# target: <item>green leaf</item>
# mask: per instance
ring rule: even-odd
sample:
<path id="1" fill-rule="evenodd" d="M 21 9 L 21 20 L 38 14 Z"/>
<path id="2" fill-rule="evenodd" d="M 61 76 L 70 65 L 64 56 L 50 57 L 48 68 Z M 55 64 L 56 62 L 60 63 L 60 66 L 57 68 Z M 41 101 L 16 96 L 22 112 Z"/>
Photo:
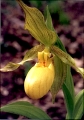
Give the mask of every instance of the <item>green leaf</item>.
<path id="1" fill-rule="evenodd" d="M 56 74 L 54 82 L 51 88 L 52 97 L 53 103 L 55 99 L 55 97 L 57 93 L 61 87 L 64 81 L 64 84 L 66 84 L 69 94 L 68 95 L 70 94 L 69 98 L 73 101 L 71 101 L 72 103 L 72 108 L 74 108 L 74 89 L 73 80 L 71 74 L 70 68 L 69 65 L 67 65 L 60 60 L 57 56 L 58 55 L 54 54 L 56 55 L 54 61 L 55 69 L 56 73 L 55 71 Z M 47 19 L 46 17 L 46 23 L 47 27 L 51 28 L 49 29 L 54 29 L 52 22 L 52 21 L 49 11 L 48 6 L 46 9 L 46 15 Z M 72 114 L 71 111 L 71 106 L 70 108 L 68 104 L 70 103 L 69 102 L 68 97 L 65 96 L 67 96 L 67 92 L 66 89 L 63 89 L 65 87 L 62 87 L 64 94 L 66 103 L 65 101 L 66 104 L 67 102 L 66 107 L 67 107 L 67 111 L 70 111 L 69 115 L 70 114 Z M 66 50 L 60 39 L 56 33 L 57 39 L 55 45 L 59 47 L 59 48 L 65 52 L 66 52 Z M 64 80 L 65 78 L 65 82 Z"/>
<path id="2" fill-rule="evenodd" d="M 75 107 L 73 113 L 73 119 L 81 119 L 81 118 L 84 113 L 84 89 L 82 90 L 76 95 L 75 100 Z"/>
<path id="3" fill-rule="evenodd" d="M 65 102 L 67 110 L 68 115 L 68 119 L 71 119 L 73 114 L 74 105 L 74 101 L 72 95 L 71 95 L 67 85 L 64 83 L 63 86 L 63 90 L 65 98 Z M 65 93 L 65 91 L 66 91 L 66 92 Z"/>
<path id="4" fill-rule="evenodd" d="M 0 71 L 5 72 L 7 72 L 12 71 L 16 69 L 21 65 L 22 65 L 27 61 L 33 60 L 37 55 L 37 53 L 43 50 L 44 48 L 44 46 L 42 45 L 38 45 L 36 46 L 31 49 L 27 51 L 22 61 L 18 63 L 9 62 L 5 67 L 0 69 Z"/>
<path id="5" fill-rule="evenodd" d="M 60 4 L 61 0 L 54 0 L 50 2 L 49 3 L 49 8 L 51 13 L 58 13 L 61 9 L 61 8 Z"/>
<path id="6" fill-rule="evenodd" d="M 63 85 L 62 89 L 64 94 L 65 102 L 65 103 L 67 110 L 66 119 L 72 119 L 73 112 L 74 106 L 74 101 L 75 97 L 74 88 L 73 80 L 70 69 L 70 68 L 69 64 L 67 67 L 67 73 L 66 78 Z"/>
<path id="7" fill-rule="evenodd" d="M 84 69 L 82 68 L 78 68 L 75 63 L 74 59 L 67 53 L 63 51 L 59 48 L 55 46 L 51 46 L 51 51 L 61 59 L 62 61 L 63 62 L 69 65 L 75 69 L 75 70 L 81 74 L 84 79 Z"/>
<path id="8" fill-rule="evenodd" d="M 54 82 L 51 88 L 52 98 L 54 103 L 55 97 L 60 88 L 62 87 L 64 95 L 65 101 L 66 106 L 68 114 L 67 113 L 68 118 L 72 118 L 73 111 L 74 107 L 74 88 L 73 81 L 70 69 L 70 66 L 65 64 L 66 63 L 62 62 L 59 56 L 59 54 L 57 58 L 57 53 L 60 53 L 59 52 L 59 49 L 58 52 L 57 51 L 54 51 L 55 56 L 54 63 L 55 69 L 55 73 L 56 73 Z M 51 17 L 49 13 L 48 6 L 46 11 L 47 13 L 46 25 L 51 29 L 54 29 L 52 23 Z M 59 48 L 63 51 L 66 52 L 66 50 L 57 34 L 56 33 L 57 39 L 55 44 L 57 49 L 58 46 L 58 50 Z M 62 86 L 63 84 L 63 88 Z"/>
<path id="9" fill-rule="evenodd" d="M 2 108 L 1 106 L 1 111 L 6 112 L 8 112 L 20 115 L 24 116 L 28 118 L 35 119 L 42 119 L 51 120 L 51 118 L 43 111 L 39 108 L 34 106 L 31 104 L 25 101 L 18 101 L 4 106 Z"/>
<path id="10" fill-rule="evenodd" d="M 71 73 L 71 71 L 69 70 L 71 70 L 69 65 L 67 65 L 67 71 L 66 78 L 62 87 L 63 93 L 64 93 L 65 103 L 67 110 L 66 119 L 72 119 L 73 112 L 74 106 L 74 101 L 75 97 L 74 88 L 73 79 Z"/>
<path id="11" fill-rule="evenodd" d="M 61 89 L 65 79 L 67 71 L 66 72 L 67 68 L 67 65 L 60 60 L 56 55 L 54 58 L 55 75 L 55 78 L 53 84 L 51 88 L 52 98 L 53 102 L 54 102 L 56 94 L 57 94 L 60 89 Z"/>
<path id="12" fill-rule="evenodd" d="M 64 82 L 64 85 L 65 83 L 73 99 L 73 103 L 74 102 L 75 96 L 74 89 L 73 78 L 72 78 L 70 66 L 67 65 L 67 73 L 66 78 Z"/>
<path id="13" fill-rule="evenodd" d="M 66 77 L 62 88 L 64 94 L 64 98 L 65 98 L 65 105 L 66 105 L 67 111 L 68 113 L 67 113 L 68 118 L 67 119 L 68 119 L 72 117 L 72 114 L 73 114 L 73 108 L 74 108 L 74 97 L 75 97 L 75 94 L 74 94 L 74 84 L 73 84 L 73 79 L 71 74 L 71 70 L 69 65 L 67 65 L 67 72 L 66 72 Z M 64 52 L 66 52 L 66 50 L 65 47 L 63 45 L 59 37 L 58 37 L 58 35 L 57 36 L 56 46 L 58 46 L 60 49 L 63 50 Z M 69 100 L 71 100 L 71 102 L 72 104 L 69 104 Z M 65 87 L 68 87 L 65 89 Z M 67 97 L 67 94 L 68 94 L 68 97 Z M 71 105 L 71 107 L 69 105 Z M 70 99 L 67 99 L 70 98 Z M 64 86 L 66 86 L 64 87 Z M 69 92 L 67 93 L 67 92 Z M 67 90 L 66 89 L 67 89 Z M 71 108 L 72 108 L 72 109 Z"/>
<path id="14" fill-rule="evenodd" d="M 17 0 L 20 5 L 24 11 L 25 13 L 25 29 L 27 29 L 34 38 L 43 44 L 47 46 L 49 46 L 55 42 L 56 40 L 56 36 L 55 32 L 51 30 L 48 28 L 47 27 L 45 23 L 43 14 L 36 8 L 32 7 L 33 8 L 29 7 L 20 0 Z"/>
<path id="15" fill-rule="evenodd" d="M 56 32 L 57 40 L 55 44 L 55 45 L 65 52 L 66 52 L 66 50 L 64 46 L 59 37 Z"/>
<path id="16" fill-rule="evenodd" d="M 69 90 L 70 93 L 74 101 L 74 88 L 73 79 L 71 73 L 71 69 L 69 65 L 67 65 L 67 71 L 66 78 L 64 82 Z M 59 37 L 58 36 L 57 34 L 57 40 L 55 45 L 59 47 L 59 48 L 65 52 L 66 52 L 66 50 Z M 67 92 L 65 91 L 64 91 L 65 93 Z"/>
<path id="17" fill-rule="evenodd" d="M 64 25 L 68 25 L 70 22 L 68 15 L 62 11 L 60 11 L 59 14 L 59 22 Z"/>
<path id="18" fill-rule="evenodd" d="M 66 119 L 71 119 L 72 118 L 73 110 L 74 109 L 74 99 L 75 99 L 75 94 L 74 94 L 74 84 L 73 84 L 73 79 L 71 74 L 71 70 L 69 65 L 67 65 L 67 74 L 66 74 L 66 77 L 62 89 L 64 94 L 64 98 L 65 98 L 65 104 L 67 109 L 67 115 L 66 115 Z M 55 44 L 56 44 L 56 46 L 58 46 L 60 49 L 63 50 L 64 52 L 66 52 L 66 50 L 63 44 L 62 43 L 61 41 L 57 34 L 57 40 Z M 69 103 L 69 101 L 71 102 Z M 68 96 L 67 96 L 68 93 Z M 67 90 L 66 89 L 67 89 Z M 71 100 L 71 101 L 70 100 Z M 71 103 L 71 104 L 70 104 Z M 71 106 L 70 106 L 71 105 Z"/>
<path id="19" fill-rule="evenodd" d="M 69 65 L 67 65 L 67 72 L 65 80 L 62 88 L 64 94 L 66 109 L 67 107 L 67 112 L 66 119 L 71 119 L 72 117 L 74 106 L 74 97 L 75 99 L 74 88 L 73 79 L 71 74 L 71 70 Z M 58 34 L 57 37 L 56 46 L 57 46 L 62 50 L 65 52 L 66 52 L 66 50 L 61 41 L 59 37 L 58 38 Z M 68 97 L 67 95 L 68 93 Z M 70 101 L 70 102 L 69 103 L 69 101 Z M 71 104 L 70 105 L 70 103 L 71 103 Z"/>
<path id="20" fill-rule="evenodd" d="M 42 5 L 42 1 L 34 0 L 30 0 L 27 2 L 31 2 L 29 3 L 38 8 L 40 8 Z"/>
<path id="21" fill-rule="evenodd" d="M 45 11 L 46 15 L 46 23 L 47 27 L 51 30 L 55 30 L 54 29 L 51 16 L 49 10 L 48 6 L 47 6 Z"/>
<path id="22" fill-rule="evenodd" d="M 55 97 L 58 92 L 61 88 L 65 79 L 66 75 L 66 66 L 67 68 L 66 64 L 61 61 L 58 57 L 59 56 L 54 56 L 54 60 L 55 74 L 55 78 L 52 86 L 50 90 L 51 90 L 52 98 L 53 104 L 55 100 Z M 48 28 L 55 31 L 53 26 L 51 16 L 47 5 L 46 10 L 46 24 Z"/>

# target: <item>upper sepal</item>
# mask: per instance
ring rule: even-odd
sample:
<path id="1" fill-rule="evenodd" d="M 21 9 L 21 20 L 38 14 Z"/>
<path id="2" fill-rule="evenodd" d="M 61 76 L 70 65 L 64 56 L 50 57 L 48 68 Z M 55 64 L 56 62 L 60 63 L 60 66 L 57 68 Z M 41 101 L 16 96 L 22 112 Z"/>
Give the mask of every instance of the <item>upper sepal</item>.
<path id="1" fill-rule="evenodd" d="M 55 31 L 51 30 L 47 27 L 45 23 L 43 14 L 36 8 L 32 7 L 33 8 L 29 7 L 20 0 L 17 0 L 20 5 L 24 11 L 25 13 L 25 29 L 27 29 L 34 38 L 43 44 L 47 46 L 49 46 L 54 43 L 55 43 L 56 39 L 56 36 Z"/>

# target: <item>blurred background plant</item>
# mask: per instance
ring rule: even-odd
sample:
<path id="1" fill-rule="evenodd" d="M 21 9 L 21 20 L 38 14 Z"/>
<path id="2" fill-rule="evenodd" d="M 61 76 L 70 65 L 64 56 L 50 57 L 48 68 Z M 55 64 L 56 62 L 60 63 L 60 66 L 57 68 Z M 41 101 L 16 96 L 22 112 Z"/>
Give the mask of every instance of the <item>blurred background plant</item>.
<path id="1" fill-rule="evenodd" d="M 70 20 L 69 21 L 69 16 L 65 13 L 63 7 L 62 6 L 63 2 L 67 1 L 65 0 L 56 0 L 54 1 L 50 0 L 42 1 L 34 0 L 36 1 L 32 0 L 29 0 L 28 2 L 25 0 L 23 0 L 27 5 L 28 3 L 29 2 L 31 6 L 34 6 L 43 11 L 47 5 L 48 5 L 50 12 L 52 16 L 56 17 L 57 21 L 61 24 L 65 24 L 65 25 L 69 24 Z"/>

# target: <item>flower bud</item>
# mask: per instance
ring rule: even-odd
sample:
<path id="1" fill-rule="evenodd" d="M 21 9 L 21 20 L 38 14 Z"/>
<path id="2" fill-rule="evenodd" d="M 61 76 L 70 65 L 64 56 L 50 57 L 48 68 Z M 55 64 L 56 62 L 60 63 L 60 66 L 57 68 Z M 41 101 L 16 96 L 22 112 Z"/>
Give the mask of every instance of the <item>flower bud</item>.
<path id="1" fill-rule="evenodd" d="M 38 58 L 39 62 L 34 65 L 30 70 L 27 75 L 24 83 L 24 88 L 26 93 L 30 98 L 34 99 L 38 99 L 42 97 L 46 94 L 47 94 L 47 93 L 51 87 L 52 83 L 53 84 L 55 72 L 54 74 L 54 68 L 52 60 L 53 59 L 49 56 L 51 56 L 51 53 L 47 53 L 43 51 L 38 53 Z"/>

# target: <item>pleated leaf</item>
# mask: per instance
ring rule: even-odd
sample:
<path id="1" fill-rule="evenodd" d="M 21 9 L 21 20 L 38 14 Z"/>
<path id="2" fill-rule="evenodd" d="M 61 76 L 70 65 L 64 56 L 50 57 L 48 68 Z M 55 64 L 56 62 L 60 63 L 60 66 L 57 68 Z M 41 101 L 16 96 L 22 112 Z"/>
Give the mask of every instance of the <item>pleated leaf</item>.
<path id="1" fill-rule="evenodd" d="M 84 114 L 84 89 L 82 90 L 76 95 L 75 100 L 75 107 L 73 113 L 73 119 L 81 119 L 83 114 Z"/>
<path id="2" fill-rule="evenodd" d="M 63 63 L 64 62 L 66 64 L 70 65 L 72 67 L 78 72 L 82 75 L 83 79 L 84 77 L 84 69 L 82 68 L 77 67 L 74 60 L 70 55 L 63 51 L 59 48 L 56 46 L 51 46 L 51 51 L 61 59 Z"/>
<path id="3" fill-rule="evenodd" d="M 46 15 L 46 25 L 49 29 L 54 30 L 54 29 L 51 16 L 49 10 L 48 6 L 47 6 L 45 11 Z"/>
<path id="4" fill-rule="evenodd" d="M 67 71 L 67 65 L 60 60 L 56 55 L 54 58 L 55 75 L 55 78 L 53 84 L 51 88 L 52 98 L 53 102 L 54 102 L 56 95 L 60 89 L 61 89 L 65 79 Z"/>
<path id="5" fill-rule="evenodd" d="M 36 107 L 29 103 L 25 101 L 18 101 L 10 104 L 4 105 L 6 106 L 1 107 L 1 111 L 6 112 L 12 113 L 15 114 L 24 116 L 28 118 L 35 119 L 40 119 L 38 120 L 42 119 L 46 120 L 45 119 L 47 120 L 51 120 L 51 119 L 44 111 L 37 107 Z"/>
<path id="6" fill-rule="evenodd" d="M 65 103 L 67 110 L 68 116 L 67 114 L 67 119 L 72 119 L 73 117 L 72 118 L 74 106 L 74 101 L 72 96 L 68 88 L 70 86 L 65 85 L 67 84 L 65 82 L 63 85 L 63 90 L 65 99 Z M 66 92 L 65 93 L 65 91 L 66 91 Z"/>
<path id="7" fill-rule="evenodd" d="M 33 60 L 37 55 L 38 52 L 43 50 L 44 48 L 44 46 L 42 45 L 38 45 L 36 46 L 31 49 L 27 51 L 22 61 L 18 63 L 9 62 L 6 66 L 0 69 L 0 71 L 5 72 L 7 72 L 12 71 L 16 69 L 21 65 L 22 65 L 27 61 Z"/>
<path id="8" fill-rule="evenodd" d="M 71 68 L 68 64 L 67 66 L 67 70 L 66 75 L 63 86 L 62 87 L 62 91 L 63 89 L 65 103 L 68 115 L 68 118 L 66 119 L 71 119 L 72 117 L 74 106 L 74 97 L 75 99 L 74 88 L 73 79 L 71 73 Z M 62 43 L 59 37 L 57 35 L 57 39 L 56 46 L 57 46 L 62 50 L 65 52 L 66 52 L 65 48 Z"/>
<path id="9" fill-rule="evenodd" d="M 36 8 L 32 7 L 33 8 L 29 7 L 20 0 L 17 0 L 20 5 L 24 11 L 25 13 L 25 29 L 27 29 L 34 38 L 40 42 L 47 46 L 49 46 L 54 43 L 55 43 L 56 39 L 56 35 L 54 31 L 53 31 L 48 28 L 47 27 L 45 23 L 43 14 Z"/>
<path id="10" fill-rule="evenodd" d="M 67 108 L 67 115 L 66 119 L 71 119 L 73 118 L 74 104 L 75 95 L 74 92 L 74 86 L 72 77 L 70 69 L 70 65 L 71 65 L 73 64 L 66 65 L 63 61 L 62 63 L 63 57 L 62 59 L 63 55 L 62 57 L 60 53 L 60 56 L 59 58 L 59 56 L 57 57 L 56 53 L 59 53 L 57 52 L 61 53 L 59 51 L 59 50 L 55 52 L 54 50 L 55 57 L 54 62 L 55 69 L 55 73 L 56 73 L 54 82 L 51 88 L 51 92 L 53 97 L 53 102 L 54 102 L 56 94 L 59 90 L 61 87 L 62 87 L 64 95 L 66 108 Z M 51 17 L 48 9 L 48 6 L 46 10 L 47 16 L 46 24 L 50 29 L 54 29 L 52 23 Z M 60 39 L 56 33 L 57 39 L 55 45 L 60 48 L 60 49 L 66 53 L 66 49 L 65 48 L 60 40 Z M 80 67 L 79 69 L 81 70 Z M 77 115 L 76 112 L 75 114 Z"/>

